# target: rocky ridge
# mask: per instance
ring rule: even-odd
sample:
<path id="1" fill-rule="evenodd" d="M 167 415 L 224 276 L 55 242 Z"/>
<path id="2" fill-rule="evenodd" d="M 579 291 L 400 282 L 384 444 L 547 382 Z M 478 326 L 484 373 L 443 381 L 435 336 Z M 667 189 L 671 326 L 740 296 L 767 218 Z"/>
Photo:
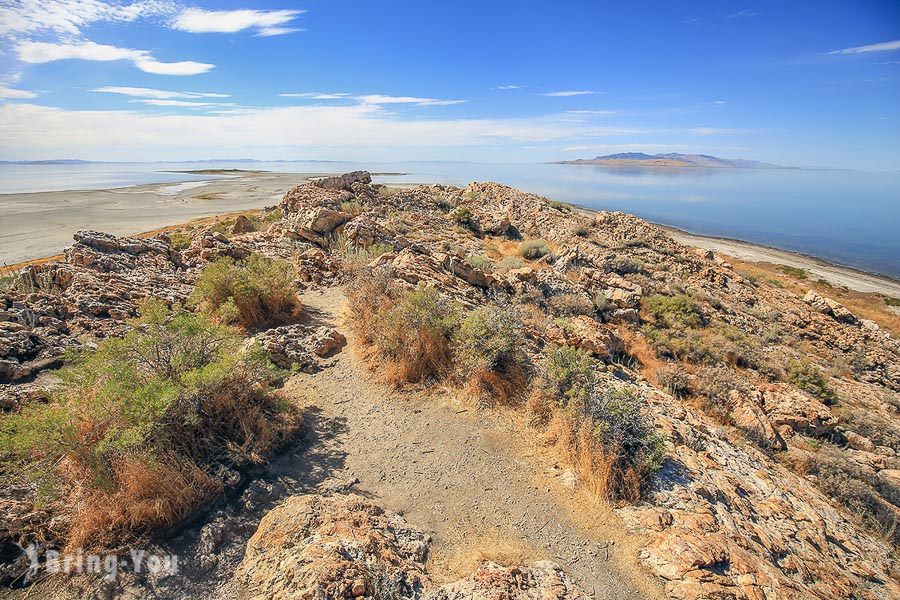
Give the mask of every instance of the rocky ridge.
<path id="1" fill-rule="evenodd" d="M 804 389 L 775 381 L 763 368 L 739 367 L 743 385 L 727 391 L 733 421 L 726 425 L 697 406 L 664 391 L 645 371 L 616 362 L 642 340 L 642 300 L 653 294 L 672 295 L 687 292 L 700 300 L 704 314 L 749 335 L 775 340 L 757 349 L 760 364 L 802 359 L 826 367 L 852 354 L 853 375 L 830 380 L 853 410 L 864 409 L 897 426 L 896 391 L 900 390 L 900 344 L 873 322 L 860 319 L 838 303 L 812 291 L 803 298 L 746 279 L 720 257 L 678 244 L 660 229 L 628 214 L 602 212 L 592 218 L 553 207 L 542 198 L 493 183 L 474 183 L 464 189 L 437 185 L 391 191 L 371 183 L 368 173 L 353 173 L 293 188 L 280 205 L 284 218 L 265 231 L 226 235 L 209 231 L 198 234 L 186 250 L 174 250 L 166 234 L 147 240 L 80 231 L 62 261 L 26 268 L 16 289 L 0 295 L 0 403 L 7 410 L 41 393 L 33 378 L 59 365 L 64 350 L 124 332 L 141 298 L 152 296 L 184 303 L 202 266 L 222 255 L 240 259 L 254 252 L 291 259 L 297 267 L 297 287 L 337 285 L 352 269 L 388 267 L 393 276 L 409 285 L 433 285 L 466 306 L 474 306 L 495 295 L 516 296 L 552 313 L 552 298 L 606 299 L 605 309 L 571 317 L 564 327 L 555 319 L 529 321 L 530 351 L 536 353 L 548 341 L 578 346 L 611 364 L 606 377 L 610 386 L 619 386 L 623 377 L 642 392 L 649 413 L 669 438 L 667 459 L 644 503 L 617 509 L 624 522 L 647 539 L 640 560 L 667 583 L 666 592 L 673 598 L 891 597 L 900 594 L 894 548 L 869 532 L 816 487 L 816 477 L 791 468 L 780 456 L 812 457 L 811 443 L 835 446 L 869 479 L 896 486 L 897 448 L 851 428 L 845 417 Z M 261 331 L 259 339 L 282 364 L 310 368 L 342 343 L 332 332 L 291 329 Z M 521 267 L 502 269 L 495 263 L 477 266 L 466 258 L 527 238 L 544 238 L 554 251 Z M 455 598 L 494 580 L 556 581 L 553 567 L 536 565 L 531 571 L 514 573 L 490 566 L 433 597 Z M 418 572 L 416 554 L 390 548 L 391 584 L 421 591 L 427 576 Z M 261 547 L 246 556 L 243 582 L 270 571 L 274 558 Z M 339 585 L 312 567 L 297 580 L 299 585 Z M 357 504 L 368 521 L 394 518 Z M 266 595 L 286 581 L 255 580 Z M 307 499 L 297 511 L 309 515 L 318 500 Z M 298 552 L 323 552 L 322 547 L 305 543 Z M 360 257 L 359 251 L 378 245 L 378 255 Z M 349 593 L 353 596 L 357 575 L 348 571 Z M 290 533 L 308 539 L 313 533 Z"/>

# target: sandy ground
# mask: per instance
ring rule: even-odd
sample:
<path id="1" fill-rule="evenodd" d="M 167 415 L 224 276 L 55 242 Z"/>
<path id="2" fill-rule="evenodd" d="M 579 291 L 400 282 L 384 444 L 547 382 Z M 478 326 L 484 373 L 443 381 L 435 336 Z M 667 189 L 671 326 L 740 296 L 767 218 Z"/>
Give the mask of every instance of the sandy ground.
<path id="1" fill-rule="evenodd" d="M 636 564 L 622 564 L 630 552 L 616 517 L 596 512 L 579 515 L 578 492 L 562 485 L 563 471 L 541 455 L 539 448 L 523 442 L 513 423 L 461 403 L 451 393 L 396 392 L 374 380 L 361 363 L 352 337 L 338 318 L 346 301 L 340 288 L 306 293 L 302 300 L 309 319 L 341 329 L 350 341 L 331 366 L 314 374 L 298 374 L 286 385 L 286 391 L 307 409 L 310 443 L 300 455 L 283 457 L 272 466 L 271 474 L 285 481 L 298 480 L 300 489 L 333 480 L 354 482 L 351 489 L 396 512 L 434 537 L 428 569 L 437 580 L 454 579 L 468 573 L 479 556 L 501 561 L 556 560 L 593 598 L 623 599 L 654 597 L 659 591 L 658 583 L 642 574 Z"/>
<path id="2" fill-rule="evenodd" d="M 72 236 L 77 230 L 92 229 L 120 236 L 133 235 L 198 218 L 278 204 L 288 189 L 320 174 L 248 173 L 233 178 L 213 179 L 203 185 L 169 183 L 143 185 L 118 189 L 6 194 L 0 195 L 0 265 L 10 265 L 59 253 L 72 242 Z"/>

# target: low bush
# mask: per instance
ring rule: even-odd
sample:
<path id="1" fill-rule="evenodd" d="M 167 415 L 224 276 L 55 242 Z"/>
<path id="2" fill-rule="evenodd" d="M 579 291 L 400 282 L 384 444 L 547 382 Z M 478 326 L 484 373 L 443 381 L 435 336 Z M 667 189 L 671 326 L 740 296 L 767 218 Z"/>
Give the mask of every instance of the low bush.
<path id="1" fill-rule="evenodd" d="M 657 294 L 643 298 L 643 308 L 648 318 L 661 327 L 668 328 L 676 328 L 699 327 L 706 324 L 706 318 L 699 304 L 686 295 L 666 296 Z"/>
<path id="2" fill-rule="evenodd" d="M 644 262 L 633 257 L 620 256 L 613 259 L 608 269 L 622 276 L 629 274 L 642 273 L 646 272 L 646 266 Z"/>
<path id="3" fill-rule="evenodd" d="M 542 258 L 551 252 L 550 248 L 544 240 L 540 239 L 530 239 L 521 243 L 520 250 L 520 255 L 526 259 L 532 260 Z"/>
<path id="4" fill-rule="evenodd" d="M 596 374 L 596 362 L 584 351 L 569 347 L 557 347 L 548 354 L 547 375 L 551 392 L 559 408 L 551 427 L 559 444 L 594 492 L 611 500 L 637 501 L 641 496 L 654 473 L 660 468 L 665 453 L 664 438 L 640 411 L 640 401 L 635 391 L 629 388 L 615 391 L 604 385 Z"/>
<path id="5" fill-rule="evenodd" d="M 191 303 L 202 308 L 223 322 L 248 328 L 288 321 L 299 316 L 301 307 L 294 282 L 294 268 L 285 261 L 254 254 L 245 261 L 236 261 L 227 256 L 208 265 L 201 274 L 191 297 Z"/>
<path id="6" fill-rule="evenodd" d="M 595 312 L 595 306 L 588 296 L 581 294 L 562 294 L 553 296 L 549 300 L 549 305 L 553 312 L 561 316 L 593 315 Z"/>
<path id="7" fill-rule="evenodd" d="M 834 405 L 838 400 L 838 396 L 829 385 L 826 378 L 816 366 L 804 360 L 793 360 L 788 362 L 784 377 L 787 382 L 817 398 L 827 405 Z"/>
<path id="8" fill-rule="evenodd" d="M 671 365 L 666 366 L 655 369 L 654 376 L 659 386 L 671 395 L 677 398 L 682 398 L 688 395 L 691 390 L 691 381 L 687 372 L 680 367 Z"/>
<path id="9" fill-rule="evenodd" d="M 578 223 L 571 228 L 571 233 L 579 237 L 588 237 L 592 230 L 590 225 L 586 223 Z"/>
<path id="10" fill-rule="evenodd" d="M 64 387 L 47 403 L 34 403 L 0 420 L 0 454 L 5 462 L 3 470 L 34 482 L 40 497 L 54 515 L 62 516 L 62 543 L 69 547 L 110 548 L 176 524 L 222 488 L 219 472 L 222 468 L 242 470 L 262 464 L 299 430 L 299 411 L 271 392 L 268 386 L 276 371 L 258 352 L 240 353 L 240 338 L 233 329 L 214 323 L 206 317 L 180 309 L 171 310 L 158 301 L 149 301 L 140 306 L 141 317 L 125 337 L 104 340 L 94 352 L 83 352 L 70 357 L 74 365 L 62 372 Z"/>
<path id="11" fill-rule="evenodd" d="M 525 262 L 521 258 L 517 256 L 506 256 L 501 260 L 500 265 L 500 269 L 503 273 L 511 270 L 520 269 L 526 266 Z"/>
<path id="12" fill-rule="evenodd" d="M 450 215 L 451 219 L 459 225 L 465 227 L 470 227 L 472 216 L 471 211 L 465 207 L 458 207 L 451 212 Z"/>
<path id="13" fill-rule="evenodd" d="M 462 320 L 454 342 L 454 359 L 460 376 L 465 382 L 472 395 L 484 401 L 509 403 L 517 399 L 525 389 L 527 377 L 526 357 L 522 349 L 524 340 L 522 316 L 518 307 L 508 303 L 492 303 L 469 312 Z"/>
<path id="14" fill-rule="evenodd" d="M 369 359 L 375 368 L 389 384 L 396 386 L 439 378 L 450 372 L 452 365 L 452 337 L 458 322 L 458 311 L 437 289 L 421 286 L 413 290 L 406 290 L 392 278 L 389 272 L 383 271 L 377 274 L 359 278 L 347 289 L 353 325 L 362 342 L 369 347 Z"/>
<path id="15" fill-rule="evenodd" d="M 487 257 L 476 255 L 468 255 L 465 259 L 467 264 L 476 269 L 484 271 L 492 271 L 494 267 L 494 263 Z"/>

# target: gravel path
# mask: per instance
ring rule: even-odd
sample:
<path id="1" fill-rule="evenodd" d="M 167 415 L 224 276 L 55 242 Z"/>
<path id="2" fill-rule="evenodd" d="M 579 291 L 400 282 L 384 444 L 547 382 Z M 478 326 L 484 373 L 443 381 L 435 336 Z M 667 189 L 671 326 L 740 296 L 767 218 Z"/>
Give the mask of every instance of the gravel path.
<path id="1" fill-rule="evenodd" d="M 375 382 L 357 359 L 351 336 L 351 341 L 330 367 L 312 375 L 299 374 L 290 380 L 286 390 L 309 406 L 310 441 L 300 455 L 284 458 L 273 466 L 272 475 L 284 479 L 296 478 L 305 484 L 341 489 L 348 487 L 405 516 L 409 522 L 432 533 L 434 540 L 430 570 L 438 578 L 468 556 L 499 558 L 510 555 L 525 559 L 548 558 L 559 562 L 589 594 L 610 599 L 645 598 L 656 591 L 655 583 L 620 572 L 609 559 L 609 540 L 601 540 L 576 522 L 559 494 L 542 482 L 536 459 L 521 456 L 509 446 L 510 431 L 481 412 L 419 393 L 396 393 Z M 307 293 L 303 303 L 313 318 L 335 325 L 344 297 L 338 289 Z"/>

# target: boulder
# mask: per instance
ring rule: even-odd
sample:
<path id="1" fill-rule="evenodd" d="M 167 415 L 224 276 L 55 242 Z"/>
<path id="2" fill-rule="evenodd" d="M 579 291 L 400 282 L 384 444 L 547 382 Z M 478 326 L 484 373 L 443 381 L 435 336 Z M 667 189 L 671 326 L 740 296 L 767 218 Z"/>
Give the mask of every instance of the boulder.
<path id="1" fill-rule="evenodd" d="M 263 517 L 256 532 L 248 542 L 245 556 L 230 584 L 240 597 L 281 599 L 302 598 L 419 598 L 430 581 L 422 564 L 426 555 L 429 538 L 424 532 L 409 525 L 399 515 L 386 511 L 356 494 L 325 497 L 311 495 L 293 496 Z"/>
<path id="2" fill-rule="evenodd" d="M 552 322 L 547 327 L 545 334 L 553 342 L 562 345 L 574 346 L 587 351 L 601 358 L 608 358 L 612 355 L 624 351 L 624 343 L 615 330 L 607 325 L 601 324 L 587 315 L 579 315 L 568 320 L 568 324 L 562 325 Z"/>
<path id="3" fill-rule="evenodd" d="M 353 191 L 353 184 L 357 182 L 367 184 L 371 184 L 371 174 L 366 171 L 355 171 L 350 173 L 314 180 L 313 185 L 323 189 Z"/>
<path id="4" fill-rule="evenodd" d="M 829 408 L 819 401 L 787 384 L 773 384 L 762 388 L 762 407 L 771 422 L 777 426 L 786 425 L 796 432 L 815 437 L 820 437 L 830 434 L 835 428 L 839 421 Z"/>
<path id="5" fill-rule="evenodd" d="M 236 220 L 230 232 L 235 235 L 239 235 L 255 231 L 255 227 L 248 217 L 244 215 L 239 215 Z"/>
<path id="6" fill-rule="evenodd" d="M 484 564 L 468 577 L 426 592 L 423 600 L 485 600 L 492 599 L 515 600 L 585 600 L 589 598 L 562 569 L 556 562 L 546 561 L 536 561 L 531 567 L 506 567 L 490 562 Z"/>

